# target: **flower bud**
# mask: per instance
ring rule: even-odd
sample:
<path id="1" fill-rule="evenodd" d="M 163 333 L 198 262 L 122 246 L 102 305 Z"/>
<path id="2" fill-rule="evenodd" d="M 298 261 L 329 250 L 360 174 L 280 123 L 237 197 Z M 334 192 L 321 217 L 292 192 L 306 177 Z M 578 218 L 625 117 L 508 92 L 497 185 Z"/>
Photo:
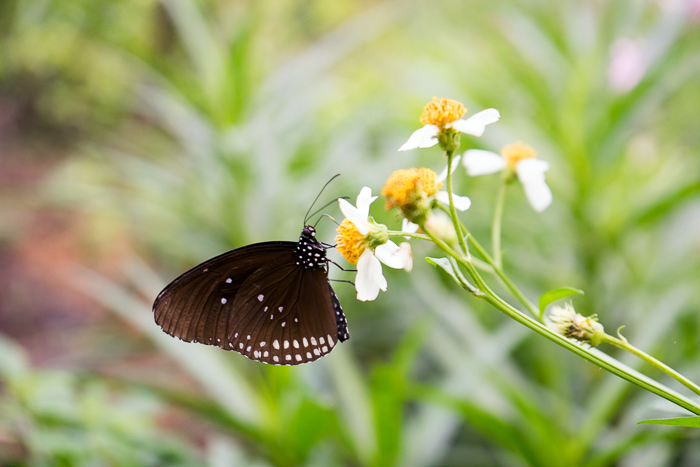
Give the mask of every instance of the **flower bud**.
<path id="1" fill-rule="evenodd" d="M 605 336 L 604 328 L 597 320 L 596 315 L 585 317 L 575 311 L 571 304 L 567 303 L 563 308 L 559 306 L 553 306 L 551 311 L 547 318 L 547 326 L 556 332 L 566 337 L 574 339 L 584 343 L 588 343 L 594 347 L 600 344 L 603 340 Z"/>

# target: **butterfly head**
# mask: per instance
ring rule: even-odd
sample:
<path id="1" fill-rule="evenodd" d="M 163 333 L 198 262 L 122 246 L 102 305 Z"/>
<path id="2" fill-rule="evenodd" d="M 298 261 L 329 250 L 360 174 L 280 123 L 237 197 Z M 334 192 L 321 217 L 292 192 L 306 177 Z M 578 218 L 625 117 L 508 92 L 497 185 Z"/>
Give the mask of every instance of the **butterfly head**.
<path id="1" fill-rule="evenodd" d="M 296 264 L 305 268 L 318 268 L 325 269 L 326 265 L 328 261 L 326 257 L 326 249 L 316 238 L 316 232 L 313 226 L 308 225 L 303 228 L 296 250 L 297 262 Z"/>

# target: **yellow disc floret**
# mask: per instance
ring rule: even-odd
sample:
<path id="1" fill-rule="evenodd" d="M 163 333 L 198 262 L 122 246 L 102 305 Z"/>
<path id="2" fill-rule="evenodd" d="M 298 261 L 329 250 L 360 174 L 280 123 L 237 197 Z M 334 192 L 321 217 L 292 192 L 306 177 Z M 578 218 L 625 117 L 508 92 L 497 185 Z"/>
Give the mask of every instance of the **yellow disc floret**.
<path id="1" fill-rule="evenodd" d="M 519 141 L 516 143 L 502 147 L 501 153 L 510 168 L 515 169 L 516 164 L 521 160 L 529 158 L 536 158 L 537 153 L 533 148 Z"/>
<path id="2" fill-rule="evenodd" d="M 439 99 L 433 96 L 433 100 L 425 106 L 420 122 L 425 125 L 428 124 L 435 125 L 442 129 L 448 124 L 461 119 L 467 110 L 461 102 L 446 98 Z"/>
<path id="3" fill-rule="evenodd" d="M 386 199 L 386 209 L 398 207 L 406 219 L 420 225 L 424 223 L 430 211 L 431 203 L 431 198 L 443 184 L 437 182 L 437 176 L 432 170 L 425 168 L 412 168 L 395 171 L 386 182 L 381 193 Z"/>
<path id="4" fill-rule="evenodd" d="M 386 182 L 381 193 L 387 200 L 386 208 L 389 209 L 395 206 L 401 208 L 418 200 L 434 195 L 442 184 L 436 182 L 436 176 L 435 172 L 427 168 L 412 168 L 398 170 L 393 173 Z"/>
<path id="5" fill-rule="evenodd" d="M 353 222 L 345 218 L 337 229 L 338 233 L 335 238 L 337 250 L 342 254 L 349 263 L 353 264 L 357 264 L 360 256 L 364 252 L 368 245 L 367 237 L 361 234 Z"/>

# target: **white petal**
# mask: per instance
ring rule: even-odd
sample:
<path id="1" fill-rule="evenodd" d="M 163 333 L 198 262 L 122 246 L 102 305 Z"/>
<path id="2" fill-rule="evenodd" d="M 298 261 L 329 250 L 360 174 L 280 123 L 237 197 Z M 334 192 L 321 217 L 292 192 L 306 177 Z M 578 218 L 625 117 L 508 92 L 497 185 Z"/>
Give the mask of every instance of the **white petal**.
<path id="1" fill-rule="evenodd" d="M 457 195 L 453 193 L 453 199 L 454 205 L 456 210 L 464 211 L 470 208 L 471 204 L 470 198 L 463 196 Z M 449 195 L 447 191 L 438 191 L 435 196 L 437 200 L 444 204 L 449 206 Z"/>
<path id="2" fill-rule="evenodd" d="M 343 199 L 338 199 L 339 203 L 340 209 L 344 216 L 354 224 L 362 235 L 365 235 L 369 232 L 370 228 L 369 224 L 367 222 L 367 216 L 363 216 L 360 212 L 356 207 L 351 205 L 347 200 Z"/>
<path id="3" fill-rule="evenodd" d="M 406 242 L 403 242 L 399 245 L 402 250 L 402 253 L 404 257 L 404 265 L 403 269 L 407 272 L 411 272 L 413 267 L 413 263 L 412 252 L 410 243 Z"/>
<path id="4" fill-rule="evenodd" d="M 538 212 L 544 211 L 551 203 L 553 199 L 551 190 L 546 183 L 544 174 L 549 168 L 549 164 L 545 161 L 532 158 L 520 160 L 516 165 L 516 170 L 519 179 L 523 185 L 526 196 L 532 207 Z"/>
<path id="5" fill-rule="evenodd" d="M 519 161 L 516 165 L 516 170 L 519 180 L 524 184 L 533 181 L 543 181 L 545 177 L 545 173 L 549 168 L 549 164 L 545 161 L 534 158 L 527 158 Z"/>
<path id="6" fill-rule="evenodd" d="M 531 205 L 535 211 L 540 212 L 544 211 L 552 202 L 553 198 L 551 190 L 543 179 L 541 182 L 530 182 L 526 184 L 523 184 L 526 196 Z"/>
<path id="7" fill-rule="evenodd" d="M 377 298 L 380 290 L 386 291 L 387 287 L 386 279 L 382 275 L 381 263 L 379 261 L 369 249 L 366 249 L 359 258 L 357 265 L 358 272 L 356 278 L 355 283 L 357 294 L 357 299 L 361 301 L 373 300 Z"/>
<path id="8" fill-rule="evenodd" d="M 474 176 L 489 174 L 498 172 L 503 170 L 507 166 L 505 159 L 500 155 L 490 151 L 475 149 L 465 151 L 463 163 L 467 170 L 469 175 Z"/>
<path id="9" fill-rule="evenodd" d="M 371 203 L 375 201 L 379 197 L 372 197 L 372 192 L 371 188 L 367 187 L 363 187 L 358 195 L 356 203 L 357 208 L 360 214 L 364 216 L 364 220 L 367 221 L 369 215 L 369 211 Z"/>
<path id="10" fill-rule="evenodd" d="M 458 166 L 461 156 L 457 156 L 453 157 L 451 167 L 450 173 L 454 173 L 454 172 Z M 447 165 L 437 177 L 436 181 L 439 182 L 444 182 L 447 178 Z"/>
<path id="11" fill-rule="evenodd" d="M 401 269 L 404 267 L 405 259 L 402 249 L 392 241 L 390 240 L 385 243 L 375 248 L 375 255 L 381 262 L 390 267 L 396 269 Z"/>
<path id="12" fill-rule="evenodd" d="M 413 233 L 417 232 L 419 228 L 418 224 L 413 223 L 404 218 L 402 222 L 402 231 L 405 232 L 409 233 Z"/>
<path id="13" fill-rule="evenodd" d="M 436 137 L 439 132 L 439 128 L 434 125 L 425 125 L 424 127 L 413 132 L 406 143 L 403 144 L 399 149 L 399 151 L 404 151 L 419 148 L 426 148 L 431 147 L 438 143 L 438 141 Z"/>
<path id="14" fill-rule="evenodd" d="M 500 113 L 495 109 L 491 108 L 482 111 L 465 120 L 458 120 L 445 126 L 456 129 L 457 131 L 475 136 L 480 136 L 484 133 L 486 125 L 496 122 L 500 119 Z"/>

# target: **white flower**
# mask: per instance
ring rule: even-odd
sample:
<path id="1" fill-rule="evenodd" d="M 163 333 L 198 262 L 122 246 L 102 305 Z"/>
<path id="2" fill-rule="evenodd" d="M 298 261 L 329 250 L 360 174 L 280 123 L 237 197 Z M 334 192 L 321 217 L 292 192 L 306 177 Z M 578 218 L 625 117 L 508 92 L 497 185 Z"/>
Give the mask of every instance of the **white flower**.
<path id="1" fill-rule="evenodd" d="M 458 195 L 453 193 L 453 201 L 456 210 L 464 211 L 470 208 L 471 202 L 470 198 Z M 435 194 L 435 198 L 442 203 L 449 206 L 449 195 L 447 191 L 439 191 Z M 446 167 L 436 178 L 437 183 L 441 183 L 446 181 L 448 168 Z M 450 171 L 450 174 L 454 172 L 458 166 L 461 156 L 455 156 L 452 160 Z"/>
<path id="2" fill-rule="evenodd" d="M 474 149 L 465 152 L 463 163 L 467 170 L 469 175 L 474 176 L 489 174 L 499 172 L 509 167 L 514 170 L 524 189 L 527 199 L 535 211 L 540 212 L 544 211 L 552 202 L 552 193 L 545 180 L 545 172 L 550 168 L 547 162 L 535 158 L 535 153 L 533 149 L 521 143 L 517 143 L 505 147 L 503 151 L 506 157 L 490 151 Z"/>
<path id="3" fill-rule="evenodd" d="M 453 129 L 459 132 L 475 136 L 480 136 L 484 133 L 486 125 L 496 122 L 500 119 L 500 114 L 498 110 L 491 108 L 482 111 L 465 120 L 459 119 L 444 125 L 445 129 Z M 438 135 L 442 130 L 439 126 L 432 124 L 426 124 L 421 128 L 413 132 L 407 141 L 399 149 L 399 151 L 405 151 L 420 148 L 428 148 L 438 144 Z"/>
<path id="4" fill-rule="evenodd" d="M 405 218 L 403 218 L 402 223 L 402 232 L 411 233 L 415 233 L 419 230 L 419 225 L 412 222 Z"/>
<path id="5" fill-rule="evenodd" d="M 400 247 L 390 240 L 386 240 L 386 227 L 375 223 L 369 218 L 369 208 L 371 204 L 378 197 L 372 197 L 370 187 L 364 187 L 357 198 L 356 207 L 343 199 L 338 199 L 340 208 L 346 219 L 338 229 L 339 234 L 336 238 L 338 249 L 349 262 L 357 264 L 357 274 L 355 282 L 358 300 L 365 301 L 376 299 L 380 290 L 387 291 L 387 282 L 382 273 L 381 263 L 396 269 L 405 268 L 410 251 Z M 380 241 L 383 233 L 385 242 L 373 248 L 370 245 L 375 241 Z"/>

